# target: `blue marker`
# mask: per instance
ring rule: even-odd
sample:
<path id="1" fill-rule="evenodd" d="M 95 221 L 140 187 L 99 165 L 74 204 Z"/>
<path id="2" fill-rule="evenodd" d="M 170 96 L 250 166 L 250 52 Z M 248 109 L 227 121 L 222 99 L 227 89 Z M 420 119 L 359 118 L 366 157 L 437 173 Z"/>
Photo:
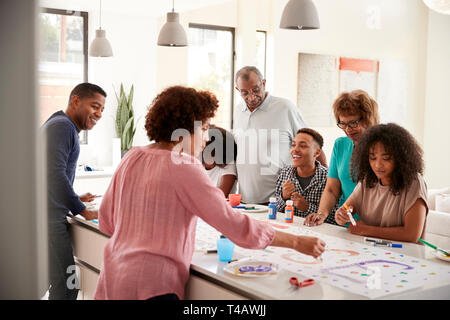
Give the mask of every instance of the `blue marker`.
<path id="1" fill-rule="evenodd" d="M 373 242 L 373 246 L 381 245 L 384 246 L 396 248 L 401 248 L 403 247 L 402 244 L 397 244 L 389 242 Z"/>

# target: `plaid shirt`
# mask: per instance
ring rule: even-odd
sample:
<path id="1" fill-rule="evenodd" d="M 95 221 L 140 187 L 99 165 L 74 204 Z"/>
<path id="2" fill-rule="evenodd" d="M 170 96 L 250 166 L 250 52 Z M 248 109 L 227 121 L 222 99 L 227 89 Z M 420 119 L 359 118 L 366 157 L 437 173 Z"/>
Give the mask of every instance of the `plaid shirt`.
<path id="1" fill-rule="evenodd" d="M 292 181 L 295 187 L 295 192 L 303 196 L 305 200 L 309 203 L 308 209 L 305 211 L 300 211 L 298 208 L 294 207 L 294 214 L 301 217 L 305 217 L 311 213 L 317 212 L 322 194 L 325 188 L 328 173 L 328 169 L 323 166 L 316 160 L 315 162 L 316 166 L 316 171 L 309 185 L 304 190 L 302 187 L 297 177 L 296 171 L 297 169 L 291 165 L 282 168 L 278 176 L 276 187 L 275 195 L 277 198 L 277 212 L 284 212 L 286 204 L 282 197 L 282 186 L 288 179 Z M 337 225 L 334 218 L 334 214 L 338 207 L 336 203 L 336 205 L 325 220 L 326 223 Z"/>

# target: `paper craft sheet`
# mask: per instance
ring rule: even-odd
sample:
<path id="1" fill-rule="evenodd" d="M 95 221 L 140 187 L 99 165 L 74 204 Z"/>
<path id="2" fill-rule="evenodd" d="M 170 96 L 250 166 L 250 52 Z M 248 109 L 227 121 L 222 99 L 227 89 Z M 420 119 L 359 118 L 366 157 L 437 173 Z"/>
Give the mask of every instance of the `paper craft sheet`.
<path id="1" fill-rule="evenodd" d="M 235 252 L 258 260 L 275 262 L 282 268 L 309 278 L 324 282 L 352 293 L 358 294 L 370 298 L 378 298 L 398 293 L 428 285 L 443 283 L 450 283 L 450 266 L 445 265 L 372 246 L 318 233 L 307 228 L 270 221 L 262 217 L 251 217 L 272 224 L 281 231 L 298 235 L 317 236 L 327 243 L 326 250 L 320 259 L 315 259 L 291 249 L 270 246 L 262 250 L 254 250 L 246 249 L 236 246 Z M 214 248 L 220 233 L 200 219 L 197 224 L 196 243 L 196 250 L 202 250 Z"/>

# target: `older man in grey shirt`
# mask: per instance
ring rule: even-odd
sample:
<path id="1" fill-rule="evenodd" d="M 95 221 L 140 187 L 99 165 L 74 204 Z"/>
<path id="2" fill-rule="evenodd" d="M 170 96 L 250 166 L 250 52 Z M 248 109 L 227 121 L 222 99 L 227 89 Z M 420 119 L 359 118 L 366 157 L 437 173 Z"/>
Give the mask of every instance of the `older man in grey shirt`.
<path id="1" fill-rule="evenodd" d="M 236 163 L 239 187 L 239 191 L 242 196 L 242 201 L 246 203 L 267 204 L 275 192 L 276 182 L 279 170 L 286 165 L 292 164 L 290 149 L 292 141 L 297 131 L 307 126 L 297 107 L 290 100 L 270 95 L 265 89 L 266 81 L 256 67 L 248 66 L 239 70 L 236 75 L 236 87 L 244 101 L 235 108 L 233 117 L 234 125 L 233 131 L 238 148 Z M 323 153 L 318 160 L 327 165 Z"/>

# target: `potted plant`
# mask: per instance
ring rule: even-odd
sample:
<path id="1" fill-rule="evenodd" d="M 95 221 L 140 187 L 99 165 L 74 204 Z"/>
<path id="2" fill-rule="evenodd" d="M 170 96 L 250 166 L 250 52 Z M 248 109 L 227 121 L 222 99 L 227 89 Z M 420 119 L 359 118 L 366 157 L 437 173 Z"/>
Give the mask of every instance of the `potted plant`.
<path id="1" fill-rule="evenodd" d="M 115 93 L 118 105 L 116 113 L 115 126 L 117 135 L 121 140 L 121 153 L 123 157 L 127 151 L 131 149 L 136 129 L 134 122 L 134 112 L 132 104 L 134 91 L 134 86 L 132 85 L 128 96 L 128 98 L 126 94 L 123 87 L 121 83 L 119 96 L 115 90 Z"/>

